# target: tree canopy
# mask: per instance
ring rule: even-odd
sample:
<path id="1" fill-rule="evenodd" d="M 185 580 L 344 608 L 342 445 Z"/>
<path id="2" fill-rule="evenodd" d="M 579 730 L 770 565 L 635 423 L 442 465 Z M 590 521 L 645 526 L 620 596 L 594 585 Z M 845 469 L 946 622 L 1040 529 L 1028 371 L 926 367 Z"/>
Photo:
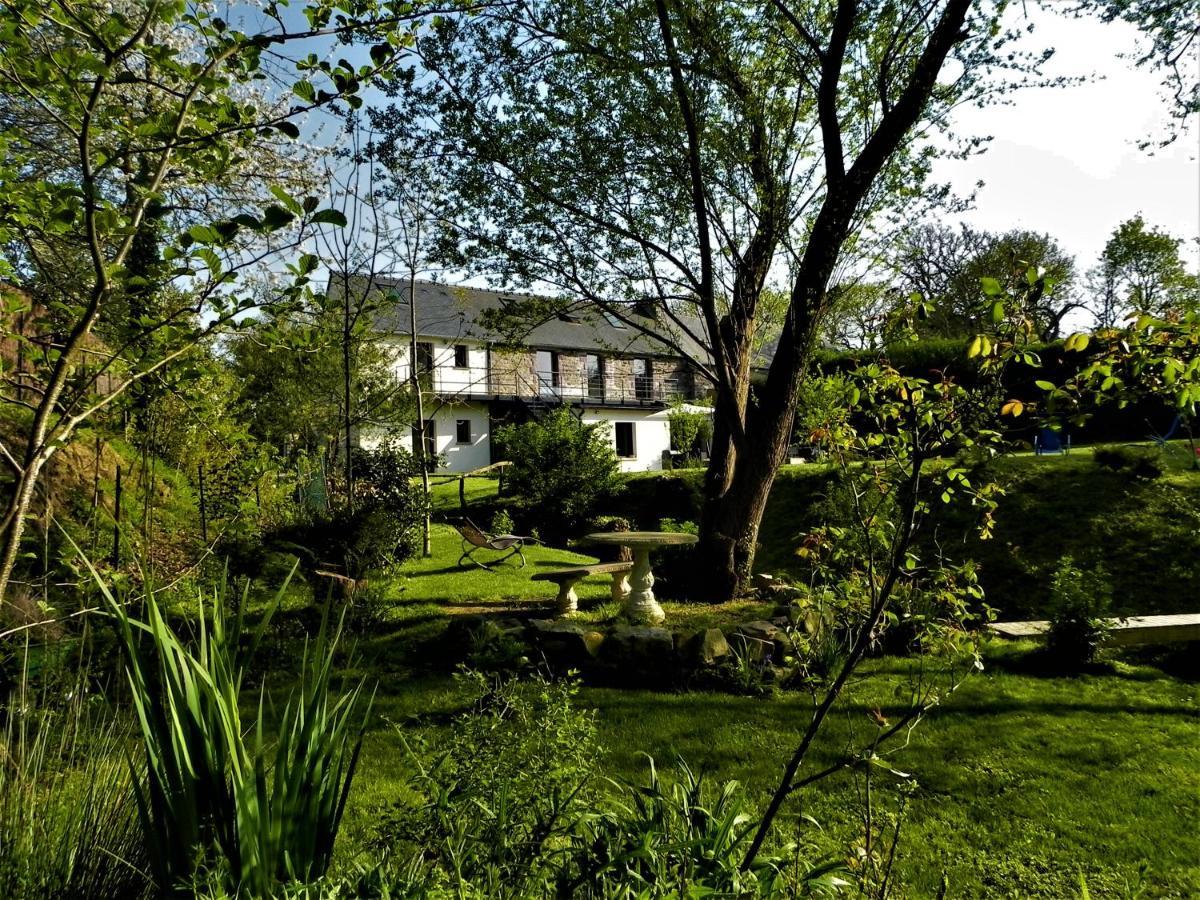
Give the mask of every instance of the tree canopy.
<path id="1" fill-rule="evenodd" d="M 1075 267 L 1073 258 L 1050 235 L 1019 229 L 1000 234 L 974 230 L 964 225 L 957 228 L 929 224 L 915 230 L 899 244 L 891 263 L 904 290 L 919 293 L 929 306 L 929 317 L 922 325 L 923 333 L 955 338 L 981 331 L 981 285 L 983 278 L 996 278 L 1007 292 L 1024 282 L 1030 265 L 1038 269 L 1053 289 L 1042 292 L 1034 301 L 1029 313 L 1040 340 L 1051 340 L 1059 335 L 1062 320 L 1070 311 L 1083 305 L 1074 298 Z"/>
<path id="2" fill-rule="evenodd" d="M 1093 309 L 1100 327 L 1113 327 L 1131 312 L 1143 312 L 1158 316 L 1176 315 L 1200 309 L 1200 278 L 1187 270 L 1180 253 L 1182 240 L 1147 224 L 1138 214 L 1117 226 L 1107 243 L 1096 268 L 1090 272 Z"/>
<path id="3" fill-rule="evenodd" d="M 442 258 L 562 294 L 564 304 L 602 311 L 654 336 L 667 349 L 686 356 L 715 389 L 717 423 L 704 538 L 725 547 L 710 557 L 733 572 L 733 544 L 745 570 L 765 496 L 785 452 L 797 388 L 829 302 L 826 290 L 846 250 L 880 210 L 914 210 L 938 148 L 932 139 L 956 104 L 977 100 L 1027 74 L 1041 59 L 1018 54 L 998 22 L 1004 3 L 943 0 L 908 4 L 843 1 L 829 4 L 776 2 L 748 7 L 723 0 L 641 0 L 631 3 L 521 1 L 444 18 L 415 44 L 419 63 L 392 83 L 393 105 L 373 114 L 386 161 L 393 148 L 421 139 L 446 169 Z M 789 300 L 766 385 L 751 397 L 750 372 L 764 288 L 781 287 Z M 717 507 L 743 510 L 721 525 Z M 637 317 L 650 300 L 656 316 Z"/>

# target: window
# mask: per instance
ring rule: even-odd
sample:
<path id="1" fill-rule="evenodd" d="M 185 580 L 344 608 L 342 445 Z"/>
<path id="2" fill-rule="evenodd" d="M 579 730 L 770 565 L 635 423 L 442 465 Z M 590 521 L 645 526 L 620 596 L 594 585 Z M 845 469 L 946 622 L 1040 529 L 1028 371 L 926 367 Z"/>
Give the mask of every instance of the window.
<path id="1" fill-rule="evenodd" d="M 606 310 L 601 312 L 605 319 L 612 327 L 622 329 L 627 328 L 624 322 L 611 312 Z"/>
<path id="2" fill-rule="evenodd" d="M 472 440 L 471 429 L 471 421 L 468 419 L 458 419 L 456 422 L 456 440 L 458 444 L 470 444 Z"/>
<path id="3" fill-rule="evenodd" d="M 465 345 L 456 345 L 454 348 L 454 368 L 469 368 L 468 347 Z"/>
<path id="4" fill-rule="evenodd" d="M 590 400 L 605 400 L 605 366 L 603 357 L 589 353 L 586 357 L 587 387 L 587 395 Z"/>
<path id="5" fill-rule="evenodd" d="M 436 456 L 436 430 L 434 420 L 426 419 L 424 425 L 424 455 L 426 464 Z M 421 430 L 415 427 L 412 429 L 412 445 L 414 449 L 421 445 Z"/>
<path id="6" fill-rule="evenodd" d="M 640 401 L 647 401 L 653 398 L 653 377 L 651 360 L 647 358 L 637 358 L 632 361 L 632 369 L 634 381 L 635 398 Z"/>
<path id="7" fill-rule="evenodd" d="M 539 389 L 538 394 L 554 394 L 561 386 L 560 365 L 559 354 L 552 351 L 540 350 L 535 352 L 535 368 Z"/>
<path id="8" fill-rule="evenodd" d="M 636 457 L 634 434 L 634 422 L 615 422 L 614 427 L 615 440 L 617 456 L 621 458 L 632 458 Z"/>

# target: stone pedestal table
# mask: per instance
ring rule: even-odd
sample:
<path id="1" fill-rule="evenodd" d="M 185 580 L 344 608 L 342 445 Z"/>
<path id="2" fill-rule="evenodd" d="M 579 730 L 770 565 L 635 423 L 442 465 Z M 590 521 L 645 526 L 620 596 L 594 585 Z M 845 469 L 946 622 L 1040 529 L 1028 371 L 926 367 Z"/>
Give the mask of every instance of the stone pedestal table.
<path id="1" fill-rule="evenodd" d="M 634 557 L 632 570 L 629 576 L 629 592 L 623 608 L 623 615 L 633 622 L 656 624 L 664 620 L 665 614 L 653 595 L 654 578 L 649 561 L 650 552 L 658 547 L 696 544 L 698 539 L 696 535 L 674 532 L 648 532 L 631 531 L 587 534 L 585 540 L 591 543 L 630 547 Z"/>

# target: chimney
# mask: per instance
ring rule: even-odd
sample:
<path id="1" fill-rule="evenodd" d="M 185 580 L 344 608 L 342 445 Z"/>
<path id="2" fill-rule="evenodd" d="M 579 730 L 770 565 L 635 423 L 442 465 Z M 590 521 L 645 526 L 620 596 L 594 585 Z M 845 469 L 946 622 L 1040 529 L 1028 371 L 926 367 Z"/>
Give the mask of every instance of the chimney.
<path id="1" fill-rule="evenodd" d="M 634 307 L 634 312 L 638 315 L 648 319 L 657 320 L 658 316 L 658 301 L 654 298 L 646 296 L 635 302 Z"/>

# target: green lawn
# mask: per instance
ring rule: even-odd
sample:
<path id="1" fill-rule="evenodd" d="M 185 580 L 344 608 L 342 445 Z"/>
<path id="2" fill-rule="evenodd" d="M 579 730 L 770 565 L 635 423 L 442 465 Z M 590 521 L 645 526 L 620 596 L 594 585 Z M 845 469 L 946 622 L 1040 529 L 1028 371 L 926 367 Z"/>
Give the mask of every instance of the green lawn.
<path id="1" fill-rule="evenodd" d="M 1200 896 L 1200 756 L 1195 669 L 1186 681 L 1146 664 L 1117 663 L 1109 673 L 1063 680 L 1020 671 L 1021 647 L 994 650 L 986 672 L 971 677 L 940 711 L 915 731 L 909 747 L 890 759 L 893 766 L 913 774 L 918 786 L 907 810 L 898 862 L 907 897 L 933 897 L 945 872 L 950 897 L 1075 897 L 1080 872 L 1084 872 L 1094 897 L 1131 897 L 1140 883 L 1153 898 Z M 645 752 L 662 765 L 681 757 L 723 779 L 736 778 L 764 799 L 808 714 L 807 698 L 794 693 L 762 700 L 710 693 L 676 693 L 590 688 L 582 701 L 598 710 L 605 755 L 597 761 L 597 772 L 628 780 L 645 776 Z M 349 854 L 369 838 L 374 821 L 402 787 L 406 762 L 399 736 L 438 731 L 445 715 L 462 710 L 452 682 L 443 677 L 425 676 L 384 683 L 379 701 L 380 723 L 370 734 L 348 815 L 342 850 Z M 888 715 L 916 663 L 905 660 L 873 660 L 826 732 L 811 765 L 818 767 L 855 735 L 861 742 L 873 728 L 865 713 L 877 704 Z M 838 852 L 855 839 L 858 805 L 852 780 L 842 775 L 803 795 L 803 807 L 825 830 L 807 829 L 804 838 L 816 841 L 821 853 Z M 884 808 L 895 808 L 897 793 L 884 782 L 878 793 Z"/>
<path id="2" fill-rule="evenodd" d="M 1115 658 L 1102 670 L 1075 678 L 1050 677 L 1032 668 L 1031 644 L 989 647 L 985 671 L 972 676 L 890 761 L 917 782 L 905 815 L 898 861 L 904 897 L 935 896 L 944 878 L 948 897 L 1076 897 L 1081 873 L 1093 897 L 1200 897 L 1200 671 L 1188 651 Z M 402 792 L 406 765 L 401 737 L 441 733 L 449 716 L 464 708 L 436 637 L 451 616 L 479 610 L 548 612 L 554 588 L 528 579 L 532 572 L 591 559 L 566 550 L 533 546 L 525 570 L 506 562 L 493 573 L 456 567 L 460 541 L 447 525 L 434 528 L 434 558 L 407 562 L 394 584 L 392 621 L 361 647 L 366 671 L 380 678 L 380 694 L 344 830 L 341 860 L 348 860 L 368 842 L 380 812 Z M 987 550 L 998 569 L 1019 541 L 1026 547 L 998 585 L 1011 591 L 1029 583 L 1030 557 L 1053 559 L 1065 549 L 1083 559 L 1104 558 L 1115 573 L 1128 567 L 1134 579 L 1197 579 L 1194 525 L 1200 477 L 1179 466 L 1157 482 L 1137 482 L 1097 469 L 1086 450 L 1067 457 L 1007 459 L 997 467 L 1010 492 L 1002 511 L 1002 536 Z M 721 777 L 742 780 L 756 797 L 765 798 L 808 716 L 809 698 L 793 692 L 763 699 L 704 692 L 679 693 L 590 687 L 581 700 L 598 711 L 604 751 L 595 772 L 629 780 L 645 776 L 647 753 L 663 766 L 680 757 Z M 869 709 L 892 715 L 920 659 L 888 659 L 868 661 L 810 761 L 814 769 L 871 732 Z M 829 470 L 805 465 L 783 471 L 762 532 L 766 565 L 786 568 L 805 514 L 820 497 Z M 788 809 L 793 822 L 801 810 L 821 824 L 802 833 L 814 853 L 843 852 L 859 835 L 857 785 L 845 774 L 808 791 Z M 665 604 L 671 623 L 684 628 L 761 616 L 766 608 L 749 601 L 724 608 Z M 603 576 L 581 584 L 585 620 L 604 620 L 614 615 Z M 678 486 L 660 483 L 678 474 L 631 478 L 647 494 Z M 898 793 L 883 782 L 875 788 L 884 809 L 895 809 Z M 441 509 L 457 509 L 457 484 L 439 488 Z M 495 481 L 477 479 L 472 504 L 494 495 Z"/>
<path id="3" fill-rule="evenodd" d="M 954 552 L 977 561 L 989 604 L 1001 610 L 1005 618 L 1039 617 L 1053 570 L 1064 556 L 1071 556 L 1082 569 L 1103 569 L 1112 585 L 1116 612 L 1123 614 L 1185 612 L 1200 608 L 1200 470 L 1193 469 L 1187 442 L 1174 440 L 1160 457 L 1167 473 L 1155 480 L 1136 479 L 1098 466 L 1093 459 L 1093 447 L 1076 448 L 1067 456 L 1010 455 L 991 464 L 980 477 L 991 477 L 1004 487 L 993 539 L 981 542 L 973 534 L 968 514 L 954 513 L 924 533 L 962 548 Z M 783 466 L 778 476 L 760 529 L 759 571 L 803 577 L 803 562 L 794 554 L 804 535 L 829 512 L 823 505 L 834 475 L 828 465 Z M 626 475 L 626 490 L 603 511 L 628 516 L 639 527 L 656 528 L 660 517 L 697 520 L 702 469 L 675 472 Z M 496 496 L 496 479 L 467 479 L 469 513 L 486 520 Z M 458 512 L 457 481 L 435 488 L 434 505 L 442 516 Z"/>

